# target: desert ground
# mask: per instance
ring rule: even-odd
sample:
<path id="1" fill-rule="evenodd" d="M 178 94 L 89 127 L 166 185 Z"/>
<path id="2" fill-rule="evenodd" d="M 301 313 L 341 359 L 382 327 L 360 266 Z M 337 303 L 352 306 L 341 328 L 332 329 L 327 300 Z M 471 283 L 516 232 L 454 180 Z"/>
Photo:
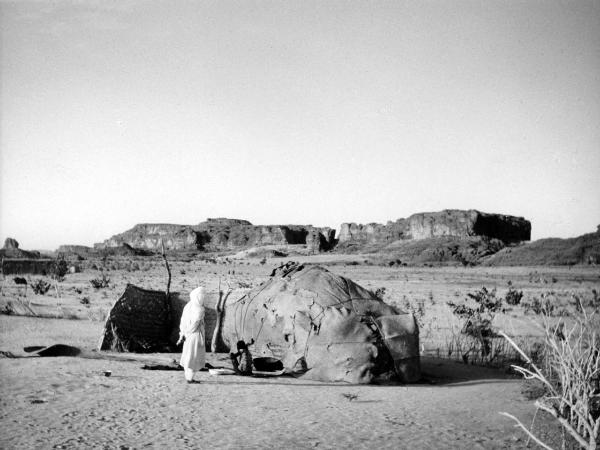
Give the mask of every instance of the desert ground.
<path id="1" fill-rule="evenodd" d="M 149 289 L 166 289 L 167 274 L 161 257 L 88 260 L 72 263 L 79 269 L 57 284 L 45 277 L 52 286 L 46 294 L 38 295 L 13 282 L 13 276 L 4 277 L 0 299 L 0 350 L 9 357 L 0 358 L 1 448 L 400 448 L 527 448 L 527 436 L 499 412 L 506 411 L 531 425 L 535 411 L 533 401 L 525 397 L 523 381 L 507 369 L 508 361 L 499 357 L 485 366 L 472 359 L 465 364 L 460 351 L 460 324 L 446 302 L 460 303 L 471 293 L 485 287 L 502 297 L 511 288 L 524 292 L 522 302 L 497 315 L 493 323 L 526 347 L 540 338 L 539 317 L 530 305 L 552 305 L 554 317 L 567 319 L 578 303 L 597 304 L 600 287 L 600 269 L 595 266 L 551 267 L 393 267 L 373 265 L 360 255 L 323 255 L 282 258 L 239 256 L 169 258 L 172 275 L 171 291 L 186 292 L 203 283 L 212 299 L 217 298 L 219 288 L 232 287 L 232 299 L 267 279 L 272 269 L 289 259 L 313 264 L 317 263 L 378 293 L 384 301 L 414 312 L 420 323 L 423 381 L 412 385 L 356 385 L 316 382 L 291 377 L 259 378 L 197 374 L 200 384 L 185 384 L 182 372 L 141 369 L 146 362 L 165 363 L 178 358 L 177 354 L 111 354 L 95 351 L 107 313 L 129 282 Z M 41 358 L 24 352 L 24 347 L 59 343 L 77 346 L 84 351 L 80 357 Z M 538 412 L 533 429 L 558 448 L 563 434 L 549 418 Z M 208 354 L 208 361 L 216 365 L 227 365 L 226 354 Z M 95 289 L 89 281 L 104 277 L 109 286 Z M 31 283 L 44 276 L 26 275 Z"/>

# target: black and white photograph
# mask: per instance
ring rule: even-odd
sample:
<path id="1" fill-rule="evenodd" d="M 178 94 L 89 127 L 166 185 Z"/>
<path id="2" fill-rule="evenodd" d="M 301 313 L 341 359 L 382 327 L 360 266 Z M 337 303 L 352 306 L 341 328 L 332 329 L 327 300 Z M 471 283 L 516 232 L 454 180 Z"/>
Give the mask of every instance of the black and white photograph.
<path id="1" fill-rule="evenodd" d="M 600 449 L 600 0 L 0 0 L 0 448 L 5 449 L 551 449 Z"/>

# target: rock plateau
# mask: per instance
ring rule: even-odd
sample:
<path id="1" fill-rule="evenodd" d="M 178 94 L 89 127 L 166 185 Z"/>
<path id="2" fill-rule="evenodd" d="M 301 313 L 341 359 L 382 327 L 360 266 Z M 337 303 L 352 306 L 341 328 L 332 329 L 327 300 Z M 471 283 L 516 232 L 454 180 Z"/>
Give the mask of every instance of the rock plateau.
<path id="1" fill-rule="evenodd" d="M 396 241 L 405 240 L 419 240 L 442 237 L 452 237 L 467 238 L 477 236 L 483 236 L 494 239 L 498 239 L 505 243 L 511 243 L 530 240 L 531 230 L 530 222 L 521 217 L 505 215 L 484 213 L 476 210 L 444 210 L 439 212 L 419 213 L 385 224 L 372 223 L 365 225 L 359 225 L 355 223 L 345 223 L 341 225 L 339 244 L 374 244 L 386 245 Z"/>
<path id="2" fill-rule="evenodd" d="M 138 224 L 128 231 L 113 236 L 102 243 L 95 244 L 95 249 L 103 249 L 120 246 L 126 244 L 134 248 L 159 251 L 163 242 L 166 250 L 204 250 L 211 251 L 241 249 L 254 246 L 275 245 L 288 245 L 299 244 L 306 245 L 310 252 L 317 252 L 331 249 L 334 244 L 335 230 L 328 228 L 320 228 L 309 225 L 254 225 L 244 220 L 220 218 L 210 218 L 206 221 L 195 225 L 156 224 Z"/>

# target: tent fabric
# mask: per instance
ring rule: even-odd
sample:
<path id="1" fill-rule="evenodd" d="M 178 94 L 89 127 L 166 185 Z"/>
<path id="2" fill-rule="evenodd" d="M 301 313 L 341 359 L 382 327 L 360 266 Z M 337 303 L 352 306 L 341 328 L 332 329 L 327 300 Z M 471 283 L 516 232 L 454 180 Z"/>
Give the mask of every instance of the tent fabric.
<path id="1" fill-rule="evenodd" d="M 274 272 L 271 279 L 251 291 L 239 300 L 226 304 L 223 320 L 222 339 L 232 349 L 238 340 L 255 341 L 252 351 L 254 356 L 274 357 L 280 360 L 289 372 L 301 367 L 307 370 L 305 377 L 329 381 L 346 381 L 354 383 L 369 383 L 379 378 L 392 376 L 405 382 L 417 381 L 420 377 L 418 341 L 418 328 L 413 316 L 384 303 L 371 292 L 348 279 L 334 274 L 322 267 L 288 263 Z"/>
<path id="2" fill-rule="evenodd" d="M 164 291 L 146 290 L 128 283 L 123 294 L 116 302 L 109 313 L 99 347 L 102 350 L 109 350 L 123 352 L 145 352 L 172 351 L 173 347 L 169 340 L 171 329 L 169 302 Z"/>
<path id="3" fill-rule="evenodd" d="M 177 292 L 170 292 L 167 304 L 164 291 L 152 290 L 145 289 L 129 284 L 123 293 L 115 303 L 110 311 L 100 340 L 99 349 L 121 352 L 177 352 L 176 344 L 179 336 L 179 325 L 183 309 L 190 297 Z M 206 309 L 205 320 L 206 334 L 206 350 L 210 351 L 210 341 L 216 322 L 216 313 L 214 307 L 214 299 L 207 296 L 204 302 Z M 167 329 L 167 336 L 163 335 Z"/>

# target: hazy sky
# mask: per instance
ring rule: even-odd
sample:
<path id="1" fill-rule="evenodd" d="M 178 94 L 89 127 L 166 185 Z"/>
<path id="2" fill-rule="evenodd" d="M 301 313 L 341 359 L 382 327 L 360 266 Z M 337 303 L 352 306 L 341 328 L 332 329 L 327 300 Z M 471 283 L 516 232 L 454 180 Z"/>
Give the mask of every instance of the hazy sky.
<path id="1" fill-rule="evenodd" d="M 384 222 L 420 212 L 454 208 L 519 215 L 531 220 L 533 238 L 574 236 L 595 230 L 600 221 L 600 1 L 579 1 L 305 1 L 116 1 L 1 2 L 1 183 L 0 238 L 15 237 L 23 248 L 51 249 L 65 243 L 92 245 L 141 222 L 198 223 L 209 217 L 245 218 L 256 224 L 296 223 L 338 227 L 342 222 Z"/>

